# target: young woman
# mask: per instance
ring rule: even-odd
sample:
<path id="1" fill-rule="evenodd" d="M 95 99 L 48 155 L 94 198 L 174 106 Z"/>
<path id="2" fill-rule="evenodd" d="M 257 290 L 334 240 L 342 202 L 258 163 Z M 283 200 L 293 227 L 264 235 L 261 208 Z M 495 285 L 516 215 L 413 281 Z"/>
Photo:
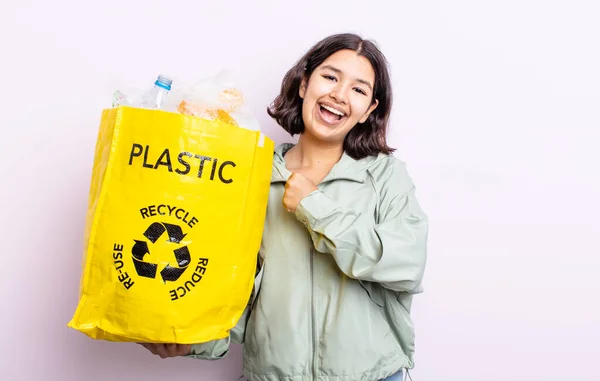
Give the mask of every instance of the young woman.
<path id="1" fill-rule="evenodd" d="M 266 221 L 260 253 L 260 272 L 255 293 L 243 317 L 229 339 L 191 346 L 182 345 L 144 344 L 152 353 L 165 357 L 186 355 L 197 358 L 212 359 L 223 357 L 228 351 L 230 341 L 244 343 L 244 374 L 250 381 L 357 381 L 402 380 L 402 371 L 413 367 L 414 335 L 410 314 L 412 295 L 420 292 L 425 265 L 428 222 L 415 197 L 415 188 L 403 163 L 390 154 L 394 151 L 386 144 L 386 133 L 392 102 L 391 83 L 385 58 L 373 43 L 351 34 L 329 36 L 311 48 L 284 77 L 280 93 L 267 112 L 291 135 L 300 134 L 297 145 L 283 144 L 276 149 Z"/>

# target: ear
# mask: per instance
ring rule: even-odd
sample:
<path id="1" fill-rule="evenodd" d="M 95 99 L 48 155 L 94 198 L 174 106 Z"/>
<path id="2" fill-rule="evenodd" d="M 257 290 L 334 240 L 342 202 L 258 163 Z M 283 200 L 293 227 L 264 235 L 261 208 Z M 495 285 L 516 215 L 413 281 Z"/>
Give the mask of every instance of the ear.
<path id="1" fill-rule="evenodd" d="M 303 78 L 300 85 L 299 92 L 299 97 L 303 99 L 306 93 L 307 83 L 308 80 L 306 76 L 303 76 Z"/>
<path id="2" fill-rule="evenodd" d="M 378 101 L 376 98 L 375 100 L 369 108 L 365 114 L 359 121 L 360 124 L 365 123 L 368 118 L 373 111 L 375 110 L 378 105 Z"/>

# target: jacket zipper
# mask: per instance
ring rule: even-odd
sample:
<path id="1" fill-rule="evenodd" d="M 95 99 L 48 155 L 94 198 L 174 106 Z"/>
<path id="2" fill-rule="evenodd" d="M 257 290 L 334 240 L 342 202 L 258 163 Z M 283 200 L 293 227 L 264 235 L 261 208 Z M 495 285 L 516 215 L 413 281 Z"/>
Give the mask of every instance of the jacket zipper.
<path id="1" fill-rule="evenodd" d="M 312 370 L 313 376 L 313 380 L 316 380 L 317 376 L 317 331 L 315 321 L 315 305 L 314 282 L 314 251 L 312 245 L 312 239 L 309 232 L 310 263 L 310 268 L 311 290 L 311 323 L 312 329 L 313 359 Z"/>

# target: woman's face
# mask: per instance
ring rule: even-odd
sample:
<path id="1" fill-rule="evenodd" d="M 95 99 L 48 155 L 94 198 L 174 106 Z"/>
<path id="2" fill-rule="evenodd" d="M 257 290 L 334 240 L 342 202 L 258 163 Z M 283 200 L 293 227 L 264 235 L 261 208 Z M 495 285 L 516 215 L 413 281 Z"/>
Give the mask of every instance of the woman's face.
<path id="1" fill-rule="evenodd" d="M 317 139 L 332 143 L 342 143 L 350 130 L 358 123 L 364 123 L 370 114 L 377 106 L 378 101 L 373 99 L 373 89 L 375 77 L 374 69 L 366 58 L 351 50 L 340 50 L 330 56 L 319 66 L 315 69 L 309 79 L 304 81 L 300 88 L 299 95 L 303 100 L 302 115 L 306 133 Z"/>

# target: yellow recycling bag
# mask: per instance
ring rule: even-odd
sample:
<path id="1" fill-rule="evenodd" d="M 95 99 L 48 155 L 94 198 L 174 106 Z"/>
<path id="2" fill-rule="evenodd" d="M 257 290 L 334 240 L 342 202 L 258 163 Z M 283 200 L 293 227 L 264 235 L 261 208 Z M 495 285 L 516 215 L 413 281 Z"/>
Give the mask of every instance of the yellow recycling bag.
<path id="1" fill-rule="evenodd" d="M 274 143 L 262 134 L 223 123 L 175 113 L 119 106 L 103 111 L 95 153 L 85 234 L 85 251 L 79 303 L 69 326 L 93 338 L 106 340 L 188 344 L 205 342 L 226 337 L 239 319 L 251 295 L 268 199 Z"/>

